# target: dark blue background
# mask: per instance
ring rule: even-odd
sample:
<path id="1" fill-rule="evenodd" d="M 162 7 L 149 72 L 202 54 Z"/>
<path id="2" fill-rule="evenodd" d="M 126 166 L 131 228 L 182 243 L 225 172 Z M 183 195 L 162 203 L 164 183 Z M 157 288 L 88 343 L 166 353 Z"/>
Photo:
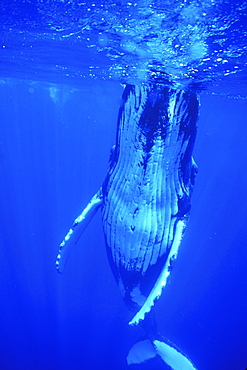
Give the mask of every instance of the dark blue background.
<path id="1" fill-rule="evenodd" d="M 52 100 L 48 84 L 30 84 L 26 82 L 4 83 L 0 85 L 0 285 L 0 370 L 32 370 L 123 369 L 124 357 L 139 334 L 138 328 L 129 328 L 127 324 L 131 316 L 125 307 L 108 265 L 105 249 L 99 212 L 81 239 L 81 248 L 74 252 L 63 275 L 56 274 L 54 263 L 58 246 L 73 221 L 100 186 L 106 172 L 110 148 L 114 142 L 118 108 L 123 87 L 116 83 L 83 80 L 81 89 L 75 90 L 67 86 L 58 86 Z M 213 95 L 211 91 L 202 93 L 198 135 L 194 155 L 199 167 L 192 203 L 191 219 L 181 246 L 179 257 L 171 275 L 170 281 L 156 305 L 156 309 L 160 332 L 176 344 L 189 355 L 199 370 L 244 370 L 247 366 L 247 342 L 246 338 L 247 320 L 246 276 L 247 202 L 246 198 L 247 132 L 246 118 L 247 112 L 246 100 Z"/>

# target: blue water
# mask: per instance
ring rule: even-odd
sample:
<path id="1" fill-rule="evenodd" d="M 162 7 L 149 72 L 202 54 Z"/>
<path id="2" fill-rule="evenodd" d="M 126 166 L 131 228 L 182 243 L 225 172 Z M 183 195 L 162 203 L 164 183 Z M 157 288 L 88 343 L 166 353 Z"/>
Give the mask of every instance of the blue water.
<path id="1" fill-rule="evenodd" d="M 127 15 L 118 15 L 124 10 L 131 14 L 132 9 L 128 2 L 119 3 L 114 15 L 112 1 L 107 25 L 99 35 L 99 15 L 90 27 L 86 25 L 94 19 L 78 15 L 78 9 L 93 8 L 92 4 L 61 1 L 48 2 L 2 1 L 1 6 L 3 31 L 1 36 L 0 69 L 0 266 L 0 370 L 90 370 L 122 370 L 127 352 L 140 335 L 138 328 L 130 328 L 127 324 L 132 317 L 125 306 L 110 270 L 106 256 L 100 214 L 96 216 L 83 236 L 80 248 L 72 254 L 63 275 L 58 275 L 54 264 L 59 244 L 73 221 L 101 185 L 107 169 L 109 153 L 114 142 L 117 116 L 123 88 L 119 83 L 146 79 L 148 68 L 143 66 L 149 57 L 138 46 L 130 57 L 130 39 L 120 51 L 119 46 L 123 44 L 108 25 L 123 23 Z M 203 62 L 206 36 L 199 43 L 196 51 L 199 76 L 190 78 L 195 82 L 210 81 L 202 94 L 198 134 L 194 154 L 199 170 L 192 199 L 191 217 L 169 283 L 156 305 L 157 320 L 160 332 L 181 348 L 190 356 L 199 370 L 243 370 L 247 368 L 247 349 L 246 246 L 247 235 L 246 224 L 247 212 L 246 181 L 247 149 L 246 46 L 243 39 L 246 25 L 242 16 L 247 8 L 245 2 L 228 2 L 219 20 L 223 24 L 234 17 L 227 17 L 238 3 L 240 17 L 225 32 L 227 37 L 220 53 L 229 55 L 230 70 L 220 66 L 211 76 Z M 198 1 L 193 2 L 194 16 L 186 15 L 195 26 L 200 21 Z M 180 84 L 184 84 L 184 76 L 196 61 L 187 60 L 182 52 L 180 56 L 188 68 L 178 79 Z M 128 65 L 135 65 L 135 71 L 123 70 L 122 56 L 127 50 Z M 85 44 L 89 35 L 96 40 L 95 47 Z M 208 10 L 210 1 L 205 1 L 201 4 Z M 95 7 L 100 8 L 103 3 L 96 2 Z M 76 33 L 85 28 L 87 34 Z M 135 14 L 134 23 L 139 20 Z"/>

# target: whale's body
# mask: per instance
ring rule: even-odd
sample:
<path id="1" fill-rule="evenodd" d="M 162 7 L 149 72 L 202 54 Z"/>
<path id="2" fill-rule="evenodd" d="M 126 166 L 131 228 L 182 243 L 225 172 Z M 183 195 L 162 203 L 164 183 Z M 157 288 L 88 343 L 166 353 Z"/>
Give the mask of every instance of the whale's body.
<path id="1" fill-rule="evenodd" d="M 102 209 L 104 233 L 111 267 L 128 306 L 134 310 L 142 306 L 152 290 L 167 262 L 168 272 L 177 252 L 177 246 L 170 255 L 173 246 L 181 240 L 182 233 L 187 221 L 190 204 L 190 199 L 195 177 L 196 167 L 192 158 L 192 153 L 196 132 L 196 125 L 198 109 L 198 99 L 194 92 L 175 91 L 158 84 L 151 84 L 142 86 L 127 86 L 123 95 L 123 102 L 119 115 L 116 144 L 111 160 L 110 167 L 103 186 L 103 204 Z"/>
<path id="2" fill-rule="evenodd" d="M 122 105 L 119 112 L 116 142 L 111 154 L 108 172 L 101 188 L 76 220 L 61 244 L 56 264 L 59 271 L 62 271 L 67 259 L 70 247 L 75 245 L 96 211 L 101 207 L 104 233 L 109 262 L 126 304 L 135 314 L 130 324 L 138 324 L 151 309 L 155 301 L 159 297 L 169 275 L 180 244 L 190 209 L 190 201 L 197 169 L 192 157 L 192 152 L 196 135 L 198 111 L 198 97 L 196 92 L 177 90 L 158 83 L 150 83 L 138 86 L 128 85 L 124 89 Z M 194 368 L 188 360 L 189 366 L 182 365 L 184 370 Z M 130 365 L 135 356 L 130 355 Z M 155 348 L 154 340 L 150 346 Z M 177 351 L 173 348 L 173 355 Z"/>

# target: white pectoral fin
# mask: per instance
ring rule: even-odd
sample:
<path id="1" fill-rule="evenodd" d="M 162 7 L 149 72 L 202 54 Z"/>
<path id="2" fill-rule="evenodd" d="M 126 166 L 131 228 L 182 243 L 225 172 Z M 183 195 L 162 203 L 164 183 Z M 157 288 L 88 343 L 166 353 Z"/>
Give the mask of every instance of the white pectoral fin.
<path id="1" fill-rule="evenodd" d="M 70 253 L 73 248 L 78 242 L 81 236 L 88 225 L 98 210 L 102 205 L 103 200 L 101 187 L 98 192 L 94 195 L 86 207 L 82 212 L 75 220 L 72 227 L 67 234 L 61 244 L 60 244 L 56 262 L 56 267 L 59 273 L 62 273 L 64 269 Z"/>
<path id="2" fill-rule="evenodd" d="M 154 286 L 142 307 L 140 309 L 129 323 L 129 325 L 135 325 L 145 318 L 145 314 L 149 312 L 156 301 L 160 296 L 164 287 L 166 286 L 167 280 L 170 274 L 170 270 L 172 261 L 176 258 L 182 237 L 183 231 L 185 226 L 184 221 L 180 220 L 177 222 L 174 240 L 168 256 L 165 264 Z"/>

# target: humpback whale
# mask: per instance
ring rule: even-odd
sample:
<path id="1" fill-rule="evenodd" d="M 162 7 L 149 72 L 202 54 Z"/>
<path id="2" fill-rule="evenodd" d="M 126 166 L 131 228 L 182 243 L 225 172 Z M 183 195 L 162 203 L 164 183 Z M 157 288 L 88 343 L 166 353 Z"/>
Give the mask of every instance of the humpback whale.
<path id="1" fill-rule="evenodd" d="M 152 307 L 161 294 L 169 276 L 179 248 L 189 216 L 191 197 L 197 171 L 197 167 L 192 155 L 196 135 L 199 104 L 198 93 L 192 89 L 182 90 L 174 88 L 158 81 L 149 81 L 148 83 L 137 85 L 126 85 L 123 94 L 118 118 L 116 142 L 111 152 L 108 171 L 101 187 L 82 212 L 75 220 L 71 228 L 60 245 L 56 263 L 57 270 L 62 273 L 71 250 L 76 245 L 85 229 L 97 211 L 101 209 L 106 248 L 111 269 L 127 306 L 133 313 L 130 325 L 142 325 L 146 333 L 146 338 L 133 346 L 127 357 L 128 366 L 141 364 L 157 357 L 172 370 L 191 370 L 196 369 L 191 361 L 174 345 L 159 335 L 152 313 Z"/>

